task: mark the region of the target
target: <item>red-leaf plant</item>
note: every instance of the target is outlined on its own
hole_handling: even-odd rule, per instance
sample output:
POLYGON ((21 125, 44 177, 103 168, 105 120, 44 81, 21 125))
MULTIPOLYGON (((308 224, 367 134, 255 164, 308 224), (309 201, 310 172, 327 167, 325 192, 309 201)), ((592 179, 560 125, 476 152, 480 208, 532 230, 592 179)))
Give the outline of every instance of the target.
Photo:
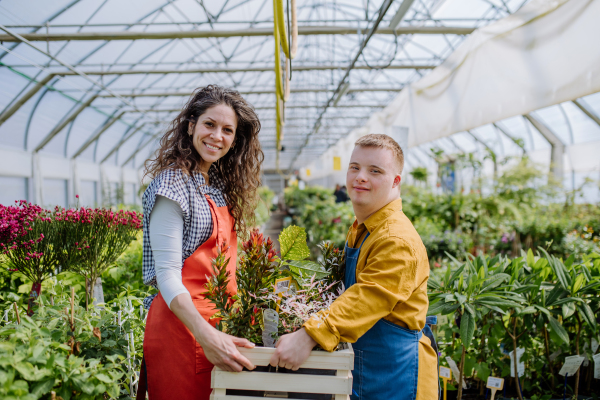
MULTIPOLYGON (((226 290, 230 277, 226 270, 229 260, 225 257, 226 246, 218 249, 218 256, 212 261, 213 275, 208 277, 207 291, 205 295, 215 306, 218 311, 213 318, 220 318, 217 328, 232 335, 245 338, 257 344, 262 343, 262 309, 275 308, 279 297, 273 293, 275 279, 291 273, 282 269, 282 262, 277 253, 270 238, 266 240, 256 229, 251 234, 250 240, 242 244, 236 276, 238 290, 237 294, 231 298, 227 295, 226 290)), ((302 285, 302 289, 285 295, 281 301, 278 335, 298 330, 306 320, 319 311, 328 309, 331 304, 344 290, 343 284, 331 277, 339 275, 339 263, 343 263, 343 254, 331 246, 324 246, 323 251, 325 258, 322 264, 330 274, 325 280, 318 280, 314 278, 302 285)))
POLYGON ((208 277, 207 290, 205 295, 215 306, 218 311, 214 318, 221 318, 217 326, 221 330, 238 337, 242 337, 258 344, 262 343, 262 330, 261 326, 262 318, 262 309, 269 307, 269 300, 264 297, 268 291, 272 289, 274 282, 281 274, 280 266, 281 262, 270 238, 266 239, 255 229, 250 235, 250 239, 242 244, 238 267, 236 271, 236 278, 238 289, 237 295, 229 297, 226 290, 230 277, 226 270, 229 260, 225 256, 226 247, 218 248, 218 256, 212 263, 214 274, 208 277))
POLYGON ((86 278, 86 307, 93 298, 94 284, 104 271, 111 266, 126 249, 131 241, 136 238, 136 234, 142 225, 142 214, 134 211, 113 211, 109 209, 76 208, 66 209, 56 207, 54 215, 61 234, 56 239, 56 250, 63 268, 74 272, 86 278))
POLYGON ((41 292, 42 282, 52 274, 60 263, 55 253, 52 240, 56 235, 56 227, 50 212, 36 205, 21 200, 15 202, 17 206, 8 206, 0 205, 0 252, 6 256, 11 271, 19 272, 33 282, 29 301, 28 314, 33 315, 33 303, 41 292))

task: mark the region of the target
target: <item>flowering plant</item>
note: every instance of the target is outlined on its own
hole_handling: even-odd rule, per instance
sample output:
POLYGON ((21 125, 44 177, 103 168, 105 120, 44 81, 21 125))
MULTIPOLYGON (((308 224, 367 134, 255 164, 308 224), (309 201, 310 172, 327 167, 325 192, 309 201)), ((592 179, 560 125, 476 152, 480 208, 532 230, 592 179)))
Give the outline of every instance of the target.
POLYGON ((343 253, 329 244, 322 244, 323 259, 320 263, 304 260, 310 253, 306 241, 306 233, 302 227, 290 226, 283 230, 279 237, 281 252, 279 257, 271 239, 265 239, 257 230, 252 232, 249 240, 242 244, 236 276, 238 288, 237 294, 229 299, 226 290, 230 277, 226 270, 229 260, 225 256, 226 245, 218 249, 218 255, 212 262, 214 274, 208 278, 206 297, 213 303, 218 311, 214 318, 220 318, 217 328, 232 335, 245 338, 255 343, 262 343, 263 310, 276 308, 277 304, 281 303, 278 334, 295 331, 313 314, 328 307, 343 290, 343 285, 336 291, 340 283, 337 279, 340 275, 340 265, 343 265, 343 253), (290 277, 298 289, 289 291, 280 297, 274 293, 275 280, 285 276, 290 277))
POLYGON ((116 261, 119 256, 124 252, 131 241, 136 239, 136 233, 142 226, 142 214, 134 211, 122 211, 115 212, 110 209, 75 208, 67 209, 55 207, 54 217, 60 233, 55 239, 57 256, 63 268, 67 269, 83 276, 86 280, 86 305, 94 297, 93 288, 97 278, 116 261))
POLYGON ((0 253, 6 255, 10 270, 20 273, 33 282, 29 305, 29 314, 31 314, 33 301, 38 297, 41 291, 42 282, 54 272, 59 263, 51 238, 55 236, 56 226, 53 222, 53 217, 50 212, 38 206, 22 200, 17 202, 15 206, 8 206, 0 205, 0 253))

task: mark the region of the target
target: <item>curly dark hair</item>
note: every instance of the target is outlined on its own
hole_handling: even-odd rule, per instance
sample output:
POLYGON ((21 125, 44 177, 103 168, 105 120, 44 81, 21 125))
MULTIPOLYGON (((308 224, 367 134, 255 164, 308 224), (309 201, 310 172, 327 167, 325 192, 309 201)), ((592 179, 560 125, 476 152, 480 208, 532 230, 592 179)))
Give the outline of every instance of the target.
POLYGON ((167 131, 160 141, 160 147, 153 158, 148 159, 145 163, 145 176, 155 177, 163 171, 180 169, 184 174, 190 176, 195 172, 200 172, 201 157, 193 145, 193 138, 188 133, 189 122, 195 125, 199 117, 212 107, 223 104, 232 108, 237 117, 237 127, 234 140, 230 149, 225 155, 213 164, 224 184, 224 195, 231 214, 235 220, 235 228, 239 235, 245 236, 254 220, 254 210, 258 199, 256 190, 260 185, 260 170, 264 157, 258 138, 261 125, 253 106, 248 103, 237 91, 216 85, 210 85, 196 89, 177 117, 171 122, 167 131))

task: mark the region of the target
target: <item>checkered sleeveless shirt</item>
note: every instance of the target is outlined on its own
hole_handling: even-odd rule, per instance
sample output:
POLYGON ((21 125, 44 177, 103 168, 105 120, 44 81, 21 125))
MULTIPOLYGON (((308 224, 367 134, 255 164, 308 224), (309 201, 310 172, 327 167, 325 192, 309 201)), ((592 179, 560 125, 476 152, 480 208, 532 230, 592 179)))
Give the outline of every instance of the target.
MULTIPOLYGON (((199 173, 195 173, 191 176, 186 175, 180 170, 165 170, 155 177, 143 194, 143 252, 142 271, 144 284, 157 287, 155 265, 151 247, 149 229, 150 215, 155 203, 157 195, 164 196, 178 203, 181 207, 184 221, 182 249, 182 267, 185 260, 194 253, 197 248, 210 238, 213 230, 213 224, 211 210, 205 194, 208 194, 218 207, 227 206, 223 192, 224 185, 218 174, 217 169, 213 165, 208 172, 210 186, 206 185, 204 177, 199 173)), ((152 301, 156 295, 152 295, 144 299, 144 308, 149 309, 152 301)))

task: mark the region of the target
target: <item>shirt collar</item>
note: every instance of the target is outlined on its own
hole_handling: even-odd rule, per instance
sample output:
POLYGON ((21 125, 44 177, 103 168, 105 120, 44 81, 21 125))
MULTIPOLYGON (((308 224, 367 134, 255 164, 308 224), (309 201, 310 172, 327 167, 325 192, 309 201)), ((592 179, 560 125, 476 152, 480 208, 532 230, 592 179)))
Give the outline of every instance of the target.
POLYGON ((399 198, 389 203, 374 213, 365 220, 364 224, 368 231, 371 233, 383 222, 387 220, 393 213, 397 211, 402 210, 402 200, 403 199, 399 198))
POLYGON ((222 193, 223 189, 223 184, 217 167, 213 164, 209 169, 208 173, 209 179, 209 185, 205 185, 205 178, 202 173, 198 172, 197 171, 193 172, 194 178, 198 184, 200 191, 204 194, 212 194, 217 195, 222 193))

